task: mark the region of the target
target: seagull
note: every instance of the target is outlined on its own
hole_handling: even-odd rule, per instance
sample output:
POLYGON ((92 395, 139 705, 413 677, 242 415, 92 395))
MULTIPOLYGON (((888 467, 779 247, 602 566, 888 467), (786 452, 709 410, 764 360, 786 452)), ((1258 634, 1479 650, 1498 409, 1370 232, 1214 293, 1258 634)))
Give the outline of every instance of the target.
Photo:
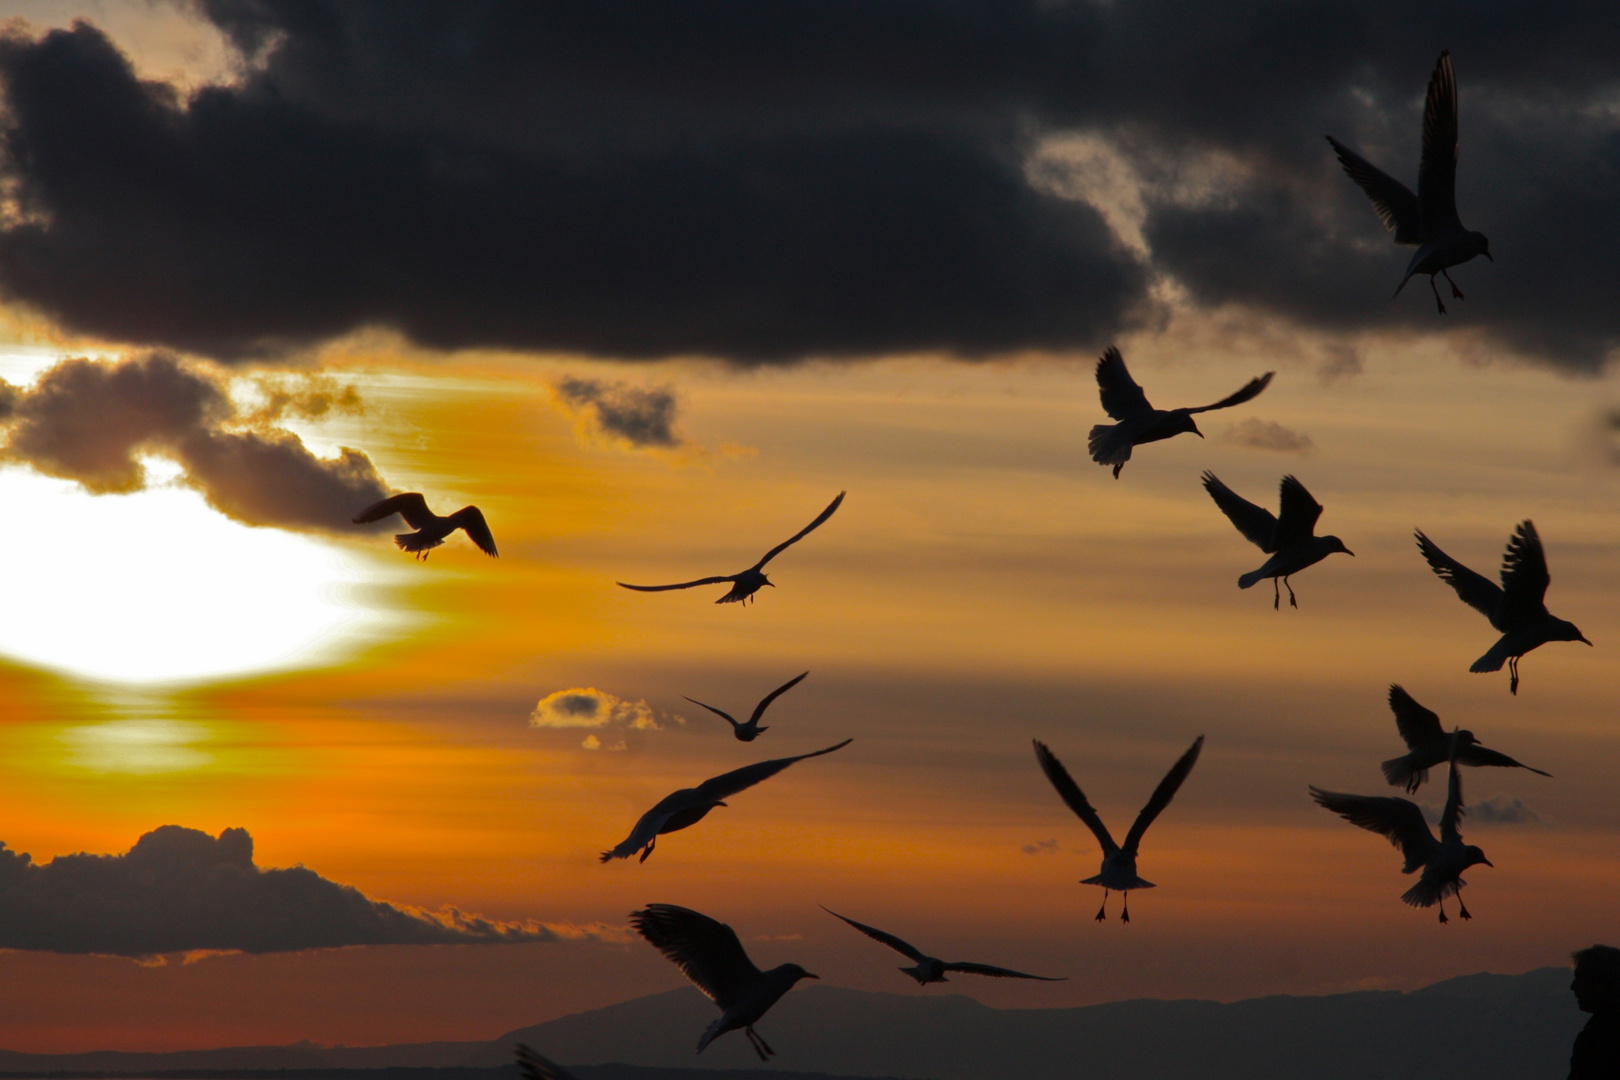
POLYGON ((378 502, 359 513, 353 520, 356 525, 379 521, 397 513, 417 532, 397 534, 394 539, 400 549, 415 554, 418 559, 425 560, 431 550, 443 544, 444 540, 457 529, 463 529, 480 550, 493 557, 498 557, 495 541, 481 512, 476 506, 467 506, 446 517, 440 517, 429 510, 422 495, 414 492, 394 495, 378 502))
POLYGON ((1041 741, 1033 740, 1036 756, 1047 777, 1067 805, 1093 832, 1102 848, 1103 856, 1100 873, 1080 883, 1104 886, 1103 904, 1096 916, 1096 921, 1104 921, 1107 896, 1110 889, 1127 894, 1122 907, 1121 919, 1128 923, 1128 890, 1156 887, 1154 883, 1143 880, 1136 873, 1136 859, 1143 834, 1156 818, 1168 805, 1196 763, 1204 741, 1201 734, 1164 777, 1134 822, 1123 846, 1117 845, 1095 810, 1061 763, 1041 741))
POLYGON ((820 978, 791 962, 762 973, 749 959, 731 927, 698 912, 671 904, 649 904, 646 909, 630 913, 631 925, 671 961, 722 1010, 722 1016, 710 1025, 696 1044, 700 1054, 712 1040, 727 1032, 742 1028, 762 1062, 776 1053, 752 1028, 772 1006, 802 978, 820 978))
POLYGON ((1290 593, 1291 606, 1297 608, 1297 600, 1287 578, 1337 552, 1354 555, 1337 536, 1314 536, 1314 528, 1324 509, 1294 476, 1285 476, 1280 483, 1280 512, 1277 516, 1237 495, 1211 472, 1204 471, 1202 485, 1243 536, 1272 556, 1259 569, 1243 574, 1238 580, 1239 587, 1245 589, 1268 577, 1274 581, 1274 610, 1280 609, 1279 577, 1290 593))
POLYGON ((829 505, 807 526, 795 535, 770 550, 752 567, 731 575, 717 575, 675 584, 651 586, 615 582, 624 588, 647 592, 675 590, 710 584, 732 583, 731 590, 715 602, 728 603, 745 601, 764 586, 775 586, 763 572, 763 568, 774 557, 824 523, 839 507, 846 493, 841 491, 829 505))
POLYGON ((758 722, 769 705, 779 696, 796 685, 807 676, 809 672, 805 672, 774 690, 757 704, 748 722, 740 723, 728 713, 684 695, 685 699, 706 709, 728 721, 732 726, 736 738, 740 741, 748 742, 752 741, 769 728, 760 726, 758 722))
POLYGON ((1409 875, 1420 868, 1424 871, 1419 881, 1402 895, 1401 900, 1412 907, 1440 906, 1439 922, 1448 923, 1443 904, 1445 895, 1456 895, 1461 918, 1472 919, 1459 893, 1465 883, 1459 874, 1474 864, 1492 865, 1478 846, 1464 844, 1458 827, 1464 808, 1454 739, 1450 762, 1448 797, 1440 818, 1441 839, 1436 841, 1418 805, 1400 797, 1351 795, 1325 791, 1312 786, 1309 790, 1317 803, 1356 825, 1385 836, 1406 857, 1402 872, 1409 875))
POLYGON ((922 985, 933 982, 940 983, 949 981, 945 976, 946 972, 968 973, 1001 978, 1015 978, 1045 981, 1066 981, 1066 979, 1032 975, 1004 968, 969 962, 947 962, 923 954, 913 946, 894 935, 848 918, 821 905, 823 909, 871 938, 888 946, 916 962, 916 966, 898 968, 922 985))
POLYGON ((520 1077, 524 1080, 576 1080, 573 1074, 567 1071, 563 1067, 539 1054, 526 1044, 518 1043, 515 1048, 515 1057, 520 1077))
POLYGON ((1552 775, 1524 764, 1506 755, 1482 746, 1471 731, 1461 730, 1449 736, 1443 730, 1438 715, 1417 703, 1398 683, 1389 687, 1389 705, 1395 716, 1398 729, 1410 753, 1383 762, 1381 768, 1390 785, 1405 786, 1407 793, 1415 793, 1428 776, 1428 770, 1448 760, 1453 739, 1456 744, 1456 764, 1473 766, 1519 767, 1544 776, 1552 775))
POLYGON ((1148 402, 1142 389, 1131 376, 1117 347, 1110 346, 1099 360, 1095 371, 1103 408, 1117 423, 1096 425, 1089 431, 1088 448, 1093 460, 1101 465, 1112 465, 1115 479, 1131 456, 1133 447, 1188 432, 1204 437, 1192 418, 1193 414, 1235 406, 1253 399, 1268 386, 1275 372, 1269 372, 1251 380, 1237 392, 1211 405, 1170 410, 1155 409, 1148 402))
POLYGON ((825 749, 796 756, 763 761, 731 771, 705 781, 694 788, 681 789, 667 796, 641 817, 626 840, 600 856, 600 862, 626 858, 640 849, 640 862, 645 862, 653 850, 658 836, 686 828, 697 823, 715 807, 728 805, 722 800, 775 775, 798 761, 831 753, 853 742, 852 738, 825 749))
POLYGON ((1500 573, 1501 587, 1456 561, 1435 545, 1421 530, 1414 531, 1418 546, 1435 573, 1455 590, 1463 601, 1483 614, 1503 636, 1469 668, 1476 673, 1499 671, 1506 661, 1510 672, 1510 693, 1516 694, 1519 683, 1518 662, 1523 655, 1549 641, 1578 641, 1591 645, 1574 624, 1550 615, 1543 601, 1550 581, 1544 550, 1533 522, 1527 519, 1518 525, 1507 546, 1500 573))
POLYGON ((1466 230, 1460 222, 1455 201, 1458 130, 1457 87, 1448 50, 1441 53, 1429 84, 1423 123, 1423 141, 1417 194, 1330 136, 1326 136, 1344 169, 1371 200, 1373 208, 1397 244, 1419 245, 1395 293, 1397 297, 1411 276, 1428 274, 1440 314, 1447 312, 1434 280, 1436 274, 1446 276, 1455 299, 1465 298, 1447 271, 1481 254, 1492 261, 1488 240, 1481 232, 1466 230))

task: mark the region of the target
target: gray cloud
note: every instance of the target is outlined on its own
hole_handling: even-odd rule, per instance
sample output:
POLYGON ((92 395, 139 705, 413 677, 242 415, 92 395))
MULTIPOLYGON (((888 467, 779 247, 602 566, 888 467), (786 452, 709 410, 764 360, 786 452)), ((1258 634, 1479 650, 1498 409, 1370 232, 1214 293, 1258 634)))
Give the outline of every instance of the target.
POLYGON ((553 390, 560 404, 593 433, 622 440, 637 448, 676 448, 684 442, 673 430, 678 402, 674 391, 667 387, 654 388, 638 387, 622 382, 573 377, 565 377, 553 383, 553 390))
MULTIPOLYGON (((0 422, 10 426, 2 454, 48 475, 74 480, 95 493, 130 492, 146 486, 142 455, 159 454, 172 458, 184 469, 186 482, 197 488, 218 511, 246 523, 294 528, 347 529, 356 510, 385 496, 388 491, 366 455, 346 448, 333 460, 317 459, 293 433, 239 416, 223 384, 213 374, 165 354, 156 353, 112 363, 68 358, 45 372, 31 389, 8 387, 0 402, 0 422)), ((277 415, 318 413, 332 407, 327 393, 302 394, 285 389, 265 405, 277 415)))
POLYGON ((353 887, 332 882, 303 867, 264 870, 253 864, 253 841, 245 829, 229 828, 215 838, 201 831, 170 825, 145 833, 125 855, 62 855, 41 866, 0 844, 0 948, 135 957, 197 951, 237 951, 255 954, 360 945, 405 944, 491 944, 557 940, 558 934, 542 925, 499 923, 450 909, 433 914, 369 899, 353 887))
POLYGON ((1314 450, 1314 443, 1307 434, 1290 429, 1275 421, 1265 421, 1251 417, 1227 427, 1222 436, 1223 441, 1251 449, 1304 455, 1314 450))
MULTIPOLYGON (((1520 799, 1499 795, 1493 795, 1485 799, 1469 804, 1466 808, 1466 820, 1475 824, 1490 825, 1530 825, 1545 824, 1545 819, 1520 799)), ((1442 808, 1438 806, 1425 804, 1423 808, 1425 817, 1433 824, 1438 825, 1442 808)))
POLYGON ((1339 343, 1330 343, 1325 349, 1327 356, 1318 368, 1318 377, 1325 384, 1351 379, 1362 374, 1364 367, 1359 353, 1354 347, 1339 343))
POLYGON ((1045 839, 1021 846, 1021 851, 1026 854, 1033 855, 1056 854, 1058 850, 1058 842, 1054 839, 1045 839))

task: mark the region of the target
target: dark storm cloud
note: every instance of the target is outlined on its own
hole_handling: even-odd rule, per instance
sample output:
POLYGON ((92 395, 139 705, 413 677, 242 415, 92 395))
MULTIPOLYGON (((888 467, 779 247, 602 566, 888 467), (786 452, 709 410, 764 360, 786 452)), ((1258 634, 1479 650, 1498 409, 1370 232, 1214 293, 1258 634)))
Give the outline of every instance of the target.
MULTIPOLYGON (((260 423, 244 428, 230 427, 240 419, 222 383, 202 369, 161 353, 110 363, 68 358, 44 373, 32 388, 20 389, 0 384, 0 424, 9 426, 2 456, 52 476, 74 480, 95 493, 131 492, 145 487, 147 479, 141 456, 160 453, 178 463, 191 484, 220 512, 249 524, 301 528, 346 529, 356 510, 385 496, 388 491, 365 454, 345 448, 335 460, 317 459, 293 433, 260 423)), ((284 390, 264 407, 275 414, 325 411, 326 394, 303 395, 284 390)))
POLYGON ((543 926, 498 923, 452 910, 433 915, 369 899, 354 888, 332 882, 303 867, 264 870, 253 864, 253 841, 245 829, 229 828, 215 838, 201 831, 170 825, 146 833, 125 855, 62 855, 41 866, 0 844, 0 948, 140 957, 191 951, 239 951, 253 954, 360 945, 407 944, 486 944, 557 940, 557 935, 543 926))
POLYGON ((2 150, 16 210, 0 234, 0 289, 82 332, 232 358, 278 351, 369 325, 391 326, 427 347, 496 346, 633 358, 705 353, 745 362, 942 348, 965 356, 1028 348, 1090 348, 1154 315, 1146 287, 1156 272, 1178 279, 1197 304, 1243 304, 1327 330, 1482 328, 1497 341, 1565 364, 1592 368, 1620 338, 1619 216, 1611 211, 1620 158, 1611 105, 1620 77, 1620 12, 1598 4, 1466 4, 1029 0, 802 0, 538 4, 489 0, 195 0, 249 61, 240 82, 183 98, 166 86, 138 82, 114 45, 89 25, 0 46, 9 125, 2 150), (1415 179, 1421 94, 1440 49, 1453 50, 1462 92, 1461 214, 1490 237, 1497 259, 1459 272, 1469 299, 1440 321, 1423 286, 1389 301, 1410 251, 1393 246, 1321 137, 1331 131, 1409 183, 1415 179), (1091 205, 1058 195, 1088 183, 1030 184, 1026 167, 1047 136, 1080 130, 1102 137, 1139 177, 1146 264, 1117 242, 1091 205))

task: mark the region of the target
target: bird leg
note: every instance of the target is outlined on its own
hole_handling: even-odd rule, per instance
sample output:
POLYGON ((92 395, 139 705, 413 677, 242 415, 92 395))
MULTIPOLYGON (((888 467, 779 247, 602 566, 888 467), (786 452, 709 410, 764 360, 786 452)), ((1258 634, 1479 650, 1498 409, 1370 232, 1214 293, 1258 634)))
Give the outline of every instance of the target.
POLYGON ((1283 583, 1290 593, 1290 597, 1291 607, 1298 609, 1297 600, 1286 575, 1283 577, 1283 583))
POLYGON ((1457 894, 1457 898, 1459 910, 1459 916, 1465 920, 1471 920, 1472 917, 1463 902, 1459 890, 1457 894))
POLYGON ((644 863, 653 851, 656 844, 656 836, 654 840, 648 843, 643 850, 638 861, 644 863))
POLYGON ((1280 590, 1278 586, 1278 578, 1273 576, 1274 588, 1274 610, 1280 610, 1280 590))
POLYGON ((775 1052, 763 1038, 750 1026, 745 1027, 745 1033, 762 1061, 768 1061, 770 1056, 774 1056, 775 1052))
POLYGON ((1445 306, 1442 301, 1435 282, 1435 275, 1430 274, 1431 285, 1431 289, 1434 293, 1436 300, 1439 313, 1443 315, 1447 313, 1445 306))
POLYGON ((1441 273, 1446 277, 1448 282, 1451 286, 1454 298, 1461 299, 1465 299, 1464 294, 1449 276, 1449 272, 1443 269, 1441 273))
POLYGON ((1123 898, 1121 920, 1129 923, 1130 919, 1128 912, 1128 891, 1121 894, 1123 898))
POLYGON ((1105 888, 1103 903, 1094 919, 1100 922, 1105 920, 1106 901, 1108 896, 1108 889, 1105 888))
POLYGON ((1439 907, 1439 922, 1445 924, 1449 922, 1449 920, 1444 910, 1443 897, 1438 901, 1439 907))
POLYGON ((1518 664, 1518 657, 1509 657, 1510 684, 1510 693, 1516 696, 1517 688, 1519 683, 1518 664))

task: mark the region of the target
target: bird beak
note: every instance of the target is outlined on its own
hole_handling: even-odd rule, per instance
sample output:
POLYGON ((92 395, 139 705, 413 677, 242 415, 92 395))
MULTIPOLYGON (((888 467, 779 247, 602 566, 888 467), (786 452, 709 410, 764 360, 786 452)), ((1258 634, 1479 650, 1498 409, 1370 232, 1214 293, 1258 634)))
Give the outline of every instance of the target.
POLYGON ((763 583, 767 586, 774 587, 774 583, 767 580, 763 583))
POLYGON ((803 976, 804 978, 818 979, 819 981, 819 976, 808 972, 805 972, 803 976))
POLYGON ((1197 435, 1201 438, 1205 438, 1205 437, 1201 430, 1195 428, 1193 433, 1197 435))
POLYGON ((1578 640, 1591 646, 1593 646, 1591 642, 1583 636, 1579 636, 1578 640))
POLYGON ((1484 252, 1483 253, 1488 260, 1494 262, 1494 259, 1488 251, 1484 252))
POLYGON ((729 808, 729 806, 726 802, 722 801, 717 801, 714 805, 718 807, 725 807, 729 808))
POLYGON ((1482 860, 1483 864, 1494 868, 1494 864, 1487 859, 1482 860))

